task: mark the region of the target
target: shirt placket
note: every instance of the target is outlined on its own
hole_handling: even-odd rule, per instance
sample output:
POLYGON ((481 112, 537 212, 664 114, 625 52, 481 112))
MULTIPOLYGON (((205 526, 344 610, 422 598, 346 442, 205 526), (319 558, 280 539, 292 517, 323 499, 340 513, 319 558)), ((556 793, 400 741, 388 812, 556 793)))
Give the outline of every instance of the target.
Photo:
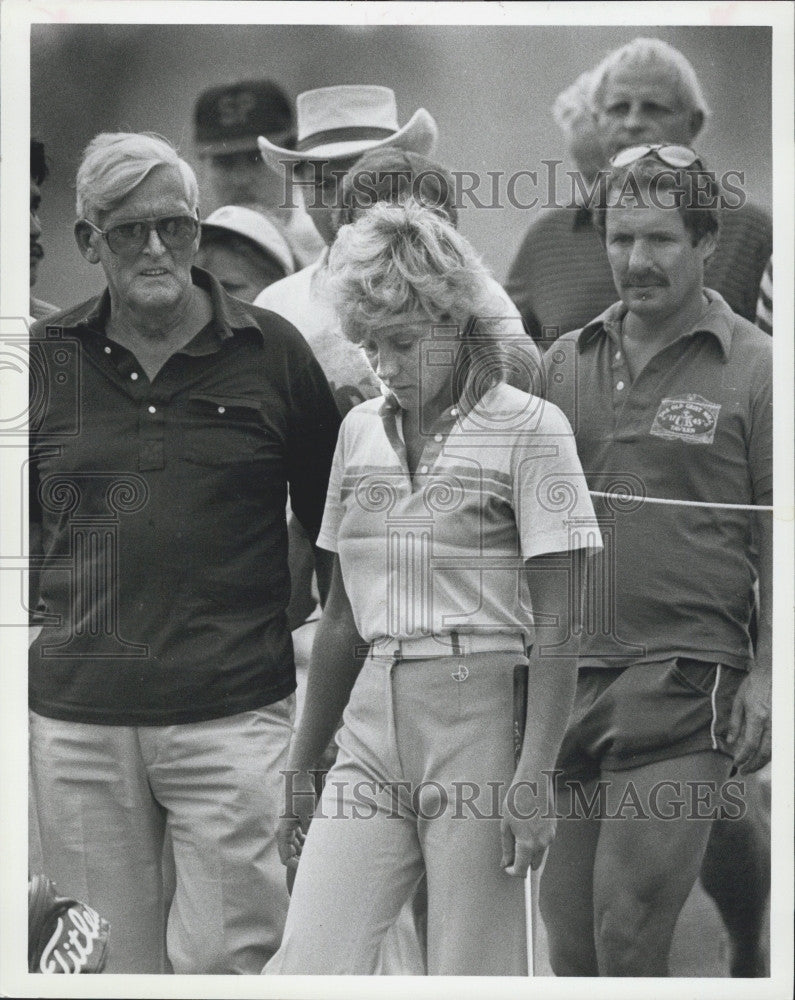
POLYGON ((110 370, 136 405, 138 413, 138 471, 158 470, 165 468, 165 400, 150 381, 134 355, 121 345, 109 342, 102 345, 102 353, 110 370))
POLYGON ((422 478, 430 474, 440 455, 447 437, 459 416, 459 407, 455 406, 446 409, 434 424, 431 433, 422 450, 419 463, 413 477, 409 469, 405 444, 398 428, 399 410, 395 404, 387 403, 382 414, 386 435, 395 452, 413 494, 422 488, 422 478))
MULTIPOLYGON (((419 464, 417 470, 418 476, 427 476, 435 467, 442 451, 446 440, 459 415, 459 406, 454 406, 445 410, 437 420, 434 425, 428 439, 423 447, 419 464)), ((414 489, 419 488, 418 484, 414 483, 414 489)))
POLYGON ((608 331, 608 349, 610 353, 610 366, 611 394, 613 411, 614 429, 617 430, 631 389, 631 377, 624 353, 618 337, 608 331))

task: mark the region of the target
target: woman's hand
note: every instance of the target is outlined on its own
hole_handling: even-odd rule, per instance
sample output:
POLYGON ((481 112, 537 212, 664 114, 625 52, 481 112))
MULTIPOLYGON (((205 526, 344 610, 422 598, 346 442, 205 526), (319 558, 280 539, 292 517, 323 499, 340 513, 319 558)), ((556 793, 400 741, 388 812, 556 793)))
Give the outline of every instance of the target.
POLYGON ((541 866, 545 853, 555 836, 557 820, 554 814, 554 803, 551 795, 545 788, 545 784, 514 780, 509 787, 503 802, 503 816, 501 822, 502 856, 501 865, 507 874, 524 878, 529 868, 536 870, 541 866))
POLYGON ((290 772, 291 778, 287 793, 285 814, 279 819, 276 830, 277 846, 281 862, 287 869, 288 889, 291 889, 315 806, 316 796, 314 776, 312 772, 304 771, 290 772))

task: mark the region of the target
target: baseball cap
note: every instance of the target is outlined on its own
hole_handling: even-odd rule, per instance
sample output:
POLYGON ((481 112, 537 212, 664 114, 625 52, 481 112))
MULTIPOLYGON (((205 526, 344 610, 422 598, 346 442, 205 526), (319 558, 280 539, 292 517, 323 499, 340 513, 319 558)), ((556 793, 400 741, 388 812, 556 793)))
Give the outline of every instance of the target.
POLYGON ((286 275, 292 274, 295 270, 293 255, 286 240, 273 223, 255 210, 235 205, 227 205, 219 208, 202 221, 202 233, 227 232, 247 238, 281 265, 286 275))
POLYGON ((279 85, 269 80, 254 80, 213 87, 201 94, 194 108, 195 147, 200 156, 220 155, 258 149, 257 137, 264 134, 283 145, 292 146, 295 140, 295 133, 292 107, 285 93, 279 85))

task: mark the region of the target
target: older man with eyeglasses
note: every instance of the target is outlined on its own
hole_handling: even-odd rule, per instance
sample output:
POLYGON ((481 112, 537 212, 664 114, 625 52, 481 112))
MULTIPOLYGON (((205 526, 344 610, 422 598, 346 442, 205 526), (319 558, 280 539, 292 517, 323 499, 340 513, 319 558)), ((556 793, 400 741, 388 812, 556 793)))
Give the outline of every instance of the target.
MULTIPOLYGON (((614 290, 609 264, 592 223, 592 207, 587 196, 599 168, 606 166, 608 158, 622 149, 642 143, 692 143, 701 135, 710 113, 695 69, 682 53, 661 39, 639 37, 608 54, 602 62, 559 96, 554 108, 555 117, 567 138, 568 148, 580 173, 583 189, 574 188, 572 203, 544 210, 531 224, 511 266, 505 286, 521 313, 529 332, 544 352, 563 334, 580 327, 613 302, 614 290)), ((762 274, 772 251, 772 224, 769 214, 751 201, 736 197, 723 214, 721 233, 705 272, 707 286, 719 292, 734 311, 753 322, 762 274)), ((730 162, 727 167, 744 169, 747 164, 730 162)))
POLYGON ((31 508, 32 569, 38 572, 38 605, 45 626, 30 653, 30 726, 33 787, 39 813, 45 869, 63 894, 84 900, 112 924, 108 973, 256 973, 279 945, 288 899, 274 838, 294 711, 295 669, 285 611, 290 593, 285 515, 288 489, 293 510, 313 540, 320 524, 339 416, 325 377, 300 333, 282 318, 229 297, 214 277, 193 265, 200 237, 196 176, 167 141, 149 134, 100 134, 88 145, 77 175, 77 244, 86 261, 101 266, 108 284, 103 294, 32 329, 31 508))

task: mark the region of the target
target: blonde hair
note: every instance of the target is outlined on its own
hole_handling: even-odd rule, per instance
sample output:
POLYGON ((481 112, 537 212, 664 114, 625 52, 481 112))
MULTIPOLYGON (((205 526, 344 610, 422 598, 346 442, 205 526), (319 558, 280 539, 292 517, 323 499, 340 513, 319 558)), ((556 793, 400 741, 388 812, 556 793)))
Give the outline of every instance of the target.
POLYGON ((442 216, 410 199, 402 205, 377 203, 352 224, 342 226, 330 251, 328 265, 328 286, 346 338, 360 343, 371 331, 407 318, 443 325, 457 325, 462 346, 458 353, 456 381, 479 399, 487 389, 505 379, 507 359, 499 335, 499 322, 488 319, 498 314, 501 305, 495 300, 489 272, 467 240, 442 216))
POLYGON ((171 167, 177 169, 182 179, 186 197, 192 212, 198 208, 198 186, 195 173, 187 162, 180 158, 174 146, 165 138, 151 132, 135 133, 99 133, 85 148, 76 179, 76 209, 78 218, 89 218, 112 208, 140 184, 157 167, 171 167))

